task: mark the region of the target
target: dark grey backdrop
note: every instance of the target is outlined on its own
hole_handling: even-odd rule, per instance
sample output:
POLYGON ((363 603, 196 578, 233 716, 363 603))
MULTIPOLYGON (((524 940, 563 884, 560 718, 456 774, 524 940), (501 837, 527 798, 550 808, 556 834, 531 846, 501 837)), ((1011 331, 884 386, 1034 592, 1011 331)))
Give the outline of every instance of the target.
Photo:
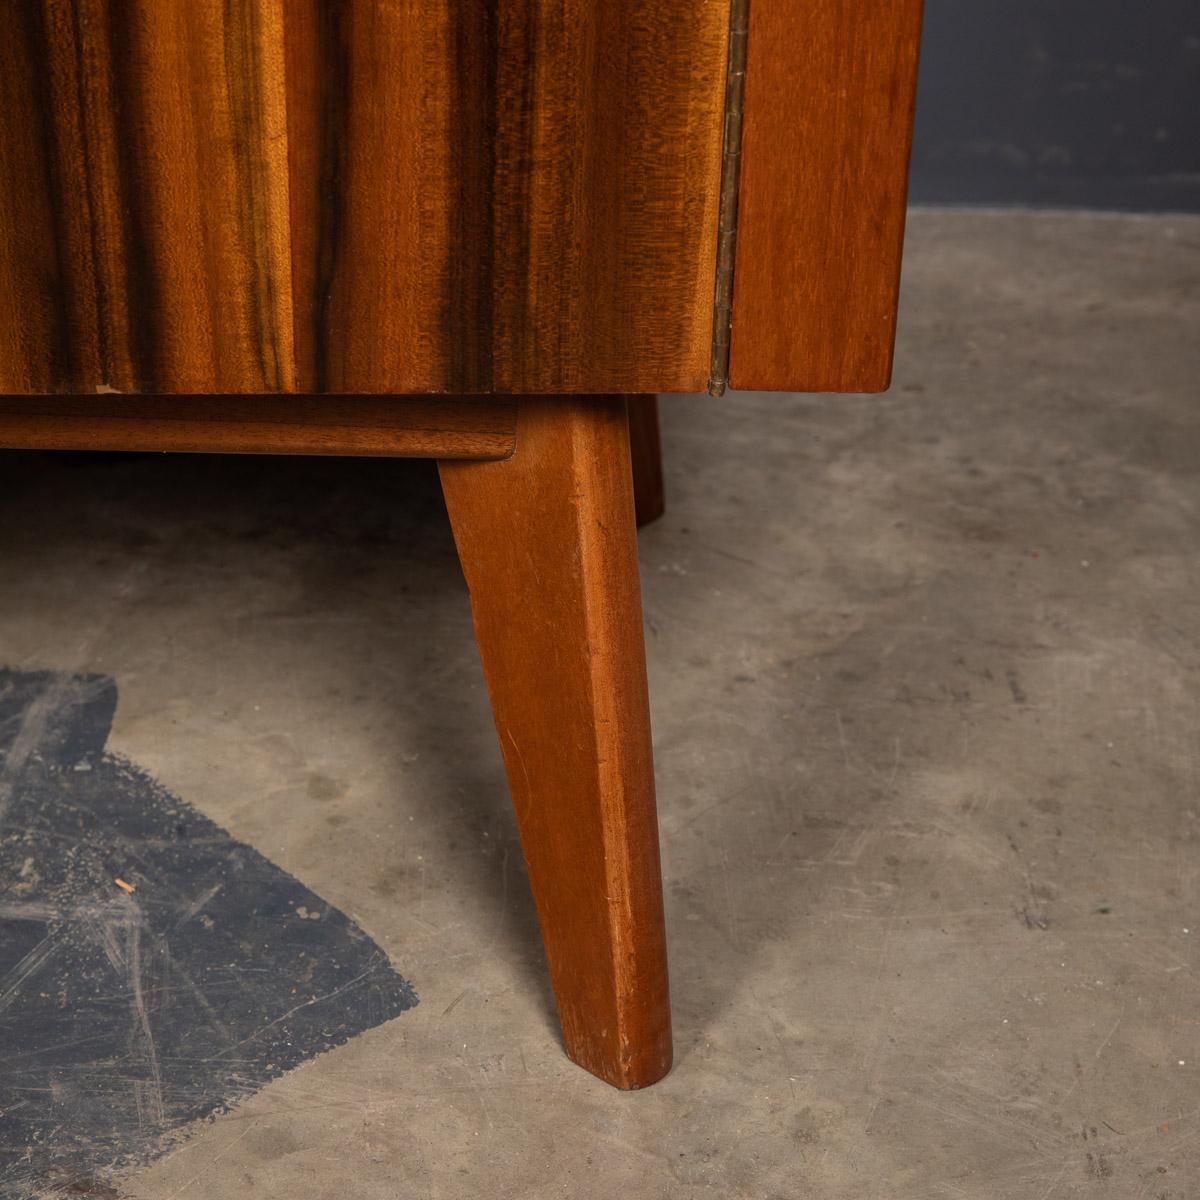
POLYGON ((1200 211, 1200 0, 927 0, 911 183, 911 200, 930 203, 1043 204, 1132 209, 1200 211))

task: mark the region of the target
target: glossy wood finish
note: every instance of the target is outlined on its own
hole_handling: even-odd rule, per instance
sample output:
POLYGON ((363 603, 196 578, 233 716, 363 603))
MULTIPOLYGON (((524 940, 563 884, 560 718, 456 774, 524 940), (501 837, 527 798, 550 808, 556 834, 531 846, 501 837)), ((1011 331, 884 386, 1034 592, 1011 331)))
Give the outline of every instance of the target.
POLYGON ((0 392, 90 392, 99 388, 215 392, 289 390, 294 386, 289 242, 287 227, 287 156, 281 0, 21 0, 0 5, 0 392))
POLYGON ((639 528, 657 520, 665 512, 665 496, 661 441, 657 397, 653 395, 628 397, 628 406, 636 522, 639 528))
POLYGON ((320 392, 375 393, 694 390, 705 385, 709 353, 728 8, 705 0, 502 0, 487 4, 436 0, 24 0, 0 5, 0 392, 320 392))
POLYGON ((580 1065, 618 1087, 642 1087, 665 1075, 672 1059, 663 916, 627 419, 623 399, 561 397, 520 400, 516 454, 502 463, 441 463, 442 482, 471 599, 480 650, 545 944, 567 1052, 580 1065))
POLYGON ((427 457, 450 457, 462 459, 503 459, 515 448, 516 402, 510 398, 411 397, 401 402, 379 397, 177 396, 154 397, 105 395, 93 397, 0 397, 0 448, 427 457))
POLYGON ((338 6, 299 0, 288 14, 289 113, 292 124, 294 263, 300 379, 315 390, 600 391, 688 390, 703 385, 710 335, 726 22, 722 4, 668 0, 647 6, 632 0, 504 0, 500 4, 380 4, 355 0, 338 6))
POLYGON ((730 384, 737 388, 816 391, 878 391, 890 381, 921 16, 921 0, 764 0, 751 3, 734 278, 730 384))

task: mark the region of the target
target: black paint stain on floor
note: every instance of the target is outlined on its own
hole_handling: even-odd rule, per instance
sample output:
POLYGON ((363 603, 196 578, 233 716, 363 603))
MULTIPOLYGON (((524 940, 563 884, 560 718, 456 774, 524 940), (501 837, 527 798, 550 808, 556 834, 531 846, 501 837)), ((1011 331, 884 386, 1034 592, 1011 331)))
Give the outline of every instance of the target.
POLYGON ((417 1002, 411 986, 394 972, 382 950, 350 919, 126 761, 103 752, 118 698, 114 681, 103 677, 0 671, 0 1198, 116 1194, 105 1181, 110 1171, 147 1162, 166 1150, 170 1131, 227 1108, 305 1060, 401 1013, 417 1002))

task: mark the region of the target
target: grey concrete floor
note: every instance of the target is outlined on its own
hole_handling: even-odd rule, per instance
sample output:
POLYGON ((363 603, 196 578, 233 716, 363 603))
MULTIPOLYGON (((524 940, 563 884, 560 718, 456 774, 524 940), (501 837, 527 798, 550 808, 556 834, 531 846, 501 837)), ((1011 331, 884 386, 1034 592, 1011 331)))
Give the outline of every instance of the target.
POLYGON ((109 461, 19 454, 0 458, 0 658, 12 667, 102 670, 122 689, 111 746, 356 918, 419 990, 420 1006, 283 1077, 116 1186, 130 1200, 206 1197, 691 1197, 1054 1200, 1081 1195, 1188 1199, 1200 1195, 1200 561, 1200 218, 914 212, 911 222, 895 385, 887 397, 672 397, 663 402, 669 514, 641 538, 677 1041, 674 1073, 645 1093, 618 1094, 563 1058, 453 547, 429 464, 143 458, 109 461))

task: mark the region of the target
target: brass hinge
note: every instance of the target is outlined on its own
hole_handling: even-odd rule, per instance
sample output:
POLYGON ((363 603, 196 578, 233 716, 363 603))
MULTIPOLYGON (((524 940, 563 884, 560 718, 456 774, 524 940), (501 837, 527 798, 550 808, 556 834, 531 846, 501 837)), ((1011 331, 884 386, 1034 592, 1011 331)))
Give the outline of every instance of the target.
POLYGON ((724 393, 728 376, 732 312, 732 299, 744 104, 744 88, 750 0, 731 0, 729 41, 724 123, 712 342, 708 393, 717 397, 724 393))

